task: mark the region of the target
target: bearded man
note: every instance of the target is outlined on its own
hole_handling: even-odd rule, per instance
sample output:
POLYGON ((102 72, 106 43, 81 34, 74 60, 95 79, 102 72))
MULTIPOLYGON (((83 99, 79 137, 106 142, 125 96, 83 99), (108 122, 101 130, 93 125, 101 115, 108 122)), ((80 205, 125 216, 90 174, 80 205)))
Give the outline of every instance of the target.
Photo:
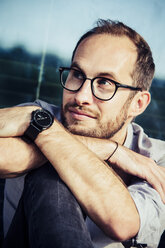
POLYGON ((63 103, 61 108, 39 100, 8 109, 1 109, 0 131, 1 141, 1 175, 5 177, 14 177, 33 170, 27 175, 24 183, 24 177, 7 180, 5 188, 4 224, 6 233, 10 225, 3 247, 58 247, 62 248, 113 247, 157 247, 165 225, 165 172, 163 167, 165 163, 165 142, 150 138, 144 133, 142 128, 133 122, 134 118, 144 112, 150 101, 149 89, 154 75, 154 64, 150 48, 144 39, 132 29, 122 23, 108 20, 99 20, 97 26, 90 30, 80 38, 73 53, 71 67, 60 67, 60 77, 63 88, 63 103), (17 205, 24 186, 24 191, 18 206, 17 205), (10 160, 6 157, 10 151, 10 160), (9 224, 14 214, 13 222, 9 224))

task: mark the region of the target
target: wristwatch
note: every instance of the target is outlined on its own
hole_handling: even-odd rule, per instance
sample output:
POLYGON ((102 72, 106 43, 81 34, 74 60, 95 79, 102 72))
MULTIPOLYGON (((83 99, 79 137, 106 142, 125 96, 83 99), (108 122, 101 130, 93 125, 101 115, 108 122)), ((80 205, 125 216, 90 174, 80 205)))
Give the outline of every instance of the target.
POLYGON ((47 129, 53 124, 54 118, 52 114, 48 111, 44 109, 38 109, 34 111, 33 110, 31 117, 30 125, 29 126, 25 132, 24 134, 24 138, 33 141, 36 139, 39 133, 47 129))

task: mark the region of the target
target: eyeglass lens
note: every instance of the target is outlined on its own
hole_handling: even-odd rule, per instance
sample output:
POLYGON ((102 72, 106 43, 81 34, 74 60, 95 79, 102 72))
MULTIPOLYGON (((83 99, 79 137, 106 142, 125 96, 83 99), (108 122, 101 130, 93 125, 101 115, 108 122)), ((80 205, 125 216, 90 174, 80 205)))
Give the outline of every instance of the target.
MULTIPOLYGON (((102 77, 97 77, 90 81, 92 81, 92 91, 93 93, 96 97, 104 100, 109 99, 112 97, 116 89, 116 87, 114 83, 109 80, 102 77)), ((77 70, 71 69, 66 69, 62 71, 61 77, 63 86, 67 89, 72 91, 76 91, 79 90, 82 85, 85 81, 86 79, 83 73, 77 70)))

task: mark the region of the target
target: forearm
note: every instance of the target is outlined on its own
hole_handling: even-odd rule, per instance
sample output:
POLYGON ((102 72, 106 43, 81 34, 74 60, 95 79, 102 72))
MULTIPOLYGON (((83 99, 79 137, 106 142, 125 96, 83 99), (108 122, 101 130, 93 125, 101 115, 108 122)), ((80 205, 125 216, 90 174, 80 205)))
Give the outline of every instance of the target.
POLYGON ((55 168, 61 178, 68 186, 87 213, 94 221, 97 224, 107 233, 112 237, 119 239, 125 239, 133 236, 138 232, 139 226, 139 217, 133 201, 126 187, 118 178, 112 169, 103 162, 91 151, 66 131, 58 122, 54 122, 53 126, 49 129, 40 134, 36 140, 36 143, 39 148, 55 168))
POLYGON ((31 118, 31 112, 39 108, 38 106, 25 106, 23 107, 16 107, 6 108, 0 109, 0 136, 1 138, 14 137, 22 136, 27 128, 28 128, 31 118))
POLYGON ((97 155, 100 159, 104 161, 107 160, 110 155, 111 154, 112 154, 116 146, 115 142, 111 141, 107 139, 102 139, 90 137, 88 137, 77 135, 73 135, 78 141, 82 143, 90 150, 97 155))
POLYGON ((42 153, 41 153, 36 145, 32 143, 29 144, 25 142, 20 138, 16 137, 13 137, 9 138, 0 138, 0 178, 15 177, 25 173, 34 168, 36 168, 40 166, 46 162, 46 159, 42 153))
POLYGON ((43 154, 41 153, 36 145, 32 143, 29 144, 25 142, 18 136, 22 136, 24 132, 27 128, 29 124, 31 117, 31 112, 39 108, 40 107, 34 106, 28 106, 24 107, 16 107, 0 109, 0 167, 0 177, 15 177, 27 172, 32 169, 42 165, 46 160, 43 154))
MULTIPOLYGON (((102 161, 106 161, 109 165, 117 174, 117 176, 119 176, 127 186, 129 185, 131 177, 131 175, 128 170, 126 171, 122 163, 123 161, 123 159, 117 163, 113 163, 107 158, 111 158, 111 157, 112 153, 114 155, 112 157, 116 157, 117 150, 124 150, 127 154, 127 150, 122 146, 118 144, 118 147, 116 147, 116 143, 112 141, 107 139, 103 139, 87 137, 76 135, 74 135, 75 138, 82 143, 89 149, 99 157, 102 161)), ((130 168, 132 165, 132 163, 130 163, 130 168)), ((127 160, 128 159, 124 160, 127 161, 127 160)))

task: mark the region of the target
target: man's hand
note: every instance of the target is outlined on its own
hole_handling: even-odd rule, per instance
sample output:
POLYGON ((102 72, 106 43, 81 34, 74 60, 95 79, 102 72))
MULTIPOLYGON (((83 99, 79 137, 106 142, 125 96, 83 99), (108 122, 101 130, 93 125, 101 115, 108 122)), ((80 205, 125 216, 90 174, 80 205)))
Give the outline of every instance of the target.
MULTIPOLYGON (((119 145, 119 146, 115 153, 108 162, 111 166, 127 185, 130 183, 131 175, 135 176, 147 181, 160 195, 163 202, 165 203, 165 167, 159 166, 151 159, 135 152, 123 146, 119 145)), ((112 154, 116 146, 114 142, 107 140, 103 140, 94 138, 78 136, 74 136, 85 145, 92 151, 102 160, 106 161, 110 154, 112 154)))
POLYGON ((147 181, 160 195, 163 202, 165 203, 165 168, 157 165, 153 160, 149 158, 135 152, 123 146, 119 146, 117 150, 114 155, 110 158, 109 162, 113 164, 113 166, 114 166, 129 174, 136 176, 147 181))
POLYGON ((34 143, 26 143, 19 137, 12 137, 10 138, 0 138, 0 178, 10 178, 19 176, 28 172, 29 171, 42 165, 47 161, 46 159, 40 151, 35 145, 34 143))
POLYGON ((31 117, 31 112, 40 107, 32 106, 26 106, 24 107, 16 107, 0 109, 0 137, 11 137, 22 136, 27 128, 29 124, 31 117))

